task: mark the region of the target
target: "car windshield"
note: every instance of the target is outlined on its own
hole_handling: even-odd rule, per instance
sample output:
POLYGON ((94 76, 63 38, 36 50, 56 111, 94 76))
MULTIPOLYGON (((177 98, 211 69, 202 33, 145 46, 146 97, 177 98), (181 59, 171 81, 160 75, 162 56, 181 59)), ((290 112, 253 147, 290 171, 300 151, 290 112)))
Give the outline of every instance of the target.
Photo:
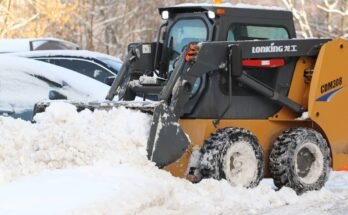
POLYGON ((196 18, 189 19, 182 19, 176 22, 170 30, 169 39, 167 45, 170 51, 170 58, 168 70, 169 74, 173 69, 173 65, 176 59, 181 53, 189 43, 206 41, 208 38, 208 30, 203 20, 196 18))

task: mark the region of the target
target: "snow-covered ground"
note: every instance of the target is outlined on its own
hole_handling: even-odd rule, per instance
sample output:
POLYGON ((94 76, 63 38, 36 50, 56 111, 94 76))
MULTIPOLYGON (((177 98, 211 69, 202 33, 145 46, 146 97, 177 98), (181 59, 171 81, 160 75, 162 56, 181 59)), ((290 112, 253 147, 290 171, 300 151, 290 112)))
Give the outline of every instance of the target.
POLYGON ((145 148, 151 117, 142 113, 121 108, 107 112, 103 111, 77 113, 72 105, 56 103, 44 113, 37 116, 36 124, 4 117, 0 117, 0 214, 26 215, 67 214, 75 215, 130 214, 273 214, 348 214, 348 173, 340 172, 333 172, 325 188, 320 191, 306 193, 300 196, 287 187, 275 192, 271 179, 263 180, 259 186, 253 189, 231 186, 225 181, 205 180, 195 185, 183 179, 173 177, 168 172, 159 169, 146 158, 145 148))

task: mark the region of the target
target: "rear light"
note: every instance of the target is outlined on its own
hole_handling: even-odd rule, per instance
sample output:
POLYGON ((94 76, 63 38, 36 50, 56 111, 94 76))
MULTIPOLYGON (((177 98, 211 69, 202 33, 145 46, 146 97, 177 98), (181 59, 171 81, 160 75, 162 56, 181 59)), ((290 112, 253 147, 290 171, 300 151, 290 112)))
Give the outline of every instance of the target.
POLYGON ((220 8, 216 9, 216 14, 219 15, 224 15, 225 14, 225 10, 220 8))
POLYGON ((254 59, 252 60, 242 60, 242 65, 246 67, 257 67, 270 68, 274 68, 281 67, 285 65, 285 60, 283 59, 254 59))
POLYGON ((214 4, 222 4, 222 0, 214 0, 214 4))

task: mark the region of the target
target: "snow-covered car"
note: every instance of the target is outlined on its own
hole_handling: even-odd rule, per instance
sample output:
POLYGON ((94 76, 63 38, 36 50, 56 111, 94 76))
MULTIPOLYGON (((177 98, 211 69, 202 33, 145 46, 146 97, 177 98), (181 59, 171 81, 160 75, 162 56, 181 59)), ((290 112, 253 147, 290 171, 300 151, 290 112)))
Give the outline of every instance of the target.
POLYGON ((118 58, 108 55, 97 52, 95 52, 84 50, 48 50, 46 51, 25 52, 19 53, 14 53, 13 55, 34 59, 50 63, 73 70, 104 83, 111 85, 112 82, 106 82, 116 76, 122 65, 122 61, 118 58))
POLYGON ((32 119, 33 106, 38 102, 44 100, 66 99, 84 101, 104 99, 109 89, 109 86, 93 79, 80 74, 74 71, 47 63, 25 58, 13 56, 1 55, 0 58, 0 114, 28 120, 32 119))
POLYGON ((80 46, 76 44, 65 40, 54 38, 22 38, 20 39, 0 39, 0 53, 5 53, 22 52, 27 51, 48 50, 78 50, 80 46))

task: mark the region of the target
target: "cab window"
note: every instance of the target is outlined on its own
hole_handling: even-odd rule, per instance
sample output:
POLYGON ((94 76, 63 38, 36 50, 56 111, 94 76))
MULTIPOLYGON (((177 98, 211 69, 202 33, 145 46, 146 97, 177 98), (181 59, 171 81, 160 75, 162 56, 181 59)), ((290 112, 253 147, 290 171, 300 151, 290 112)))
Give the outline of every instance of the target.
POLYGON ((175 60, 181 53, 189 43, 196 42, 202 42, 208 40, 208 30, 203 20, 196 18, 189 19, 183 19, 176 22, 170 30, 169 39, 167 45, 170 51, 170 56, 168 72, 171 72, 173 69, 175 60))
POLYGON ((227 37, 228 42, 229 41, 250 40, 280 40, 289 39, 289 35, 287 31, 283 27, 267 26, 243 25, 245 24, 233 24, 229 29, 227 37))
MULTIPOLYGON (((169 57, 168 74, 169 76, 173 72, 176 60, 181 53, 189 43, 196 42, 203 42, 208 40, 208 29, 206 25, 202 19, 196 18, 191 18, 189 19, 182 19, 176 22, 170 30, 169 39, 167 45, 170 51, 169 57)), ((195 96, 198 92, 201 86, 202 82, 202 77, 199 77, 195 82, 191 94, 191 98, 195 96)))
MULTIPOLYGON (((258 40, 280 40, 289 39, 289 35, 287 31, 283 27, 267 26, 262 26, 239 24, 232 24, 229 29, 227 37, 228 42, 229 41, 258 40)), ((278 68, 245 68, 244 72, 271 88, 275 88, 279 70, 278 68)), ((253 96, 257 95, 254 91, 240 83, 234 80, 232 85, 234 89, 233 90, 233 94, 237 96, 253 96)), ((228 76, 226 75, 221 77, 220 83, 221 89, 224 94, 228 95, 228 76)))

